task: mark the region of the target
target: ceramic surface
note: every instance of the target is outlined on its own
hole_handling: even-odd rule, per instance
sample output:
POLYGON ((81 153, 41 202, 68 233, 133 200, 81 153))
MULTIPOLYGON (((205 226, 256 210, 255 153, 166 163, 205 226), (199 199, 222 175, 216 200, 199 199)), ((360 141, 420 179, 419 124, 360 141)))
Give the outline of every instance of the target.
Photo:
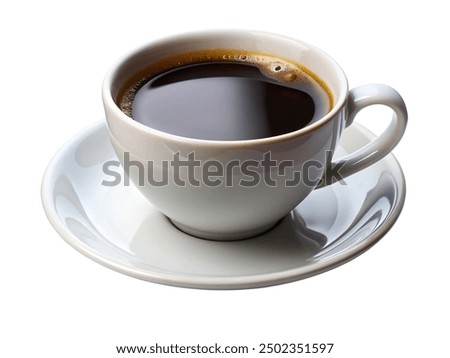
MULTIPOLYGON (((254 31, 222 30, 179 35, 148 44, 122 58, 108 73, 104 81, 102 95, 111 142, 123 165, 127 154, 133 162, 143 165, 143 170, 130 170, 131 180, 136 184, 141 181, 141 174, 152 172, 158 179, 169 173, 168 183, 164 187, 149 184, 147 180, 136 186, 150 202, 185 231, 201 237, 219 240, 232 240, 253 236, 266 230, 297 206, 315 188, 326 173, 326 182, 331 182, 336 172, 345 177, 354 174, 382 158, 394 148, 404 133, 407 121, 406 107, 400 95, 392 88, 379 84, 369 84, 349 90, 345 74, 336 62, 321 50, 309 44, 283 36, 254 31), (194 139, 162 132, 133 120, 121 111, 115 102, 120 88, 138 73, 144 73, 149 66, 177 55, 193 51, 226 49, 230 48, 269 54, 301 64, 327 85, 334 100, 331 110, 323 117, 301 129, 277 136, 247 140, 225 141, 194 139), (349 126, 358 112, 362 109, 373 104, 380 104, 390 107, 394 113, 387 129, 365 147, 340 159, 337 166, 330 165, 331 159, 328 154, 335 150, 344 128, 349 126), (209 185, 180 185, 175 178, 175 174, 164 165, 177 157, 186 160, 191 154, 201 164, 192 169, 193 177, 204 179, 204 162, 218 162, 223 169, 231 163, 257 162, 254 172, 261 179, 267 171, 273 171, 275 186, 263 179, 250 187, 241 185, 241 181, 249 178, 240 168, 227 175, 231 184, 209 185), (275 169, 268 169, 262 164, 267 153, 276 164, 275 169), (286 178, 292 178, 300 174, 301 180, 295 185, 286 185, 286 178), (278 175, 278 165, 285 161, 293 163, 284 168, 285 175, 278 175), (310 177, 304 171, 312 162, 317 173, 310 177), (198 205, 191 206, 194 199, 198 205)), ((296 76, 300 82, 307 72, 297 71, 296 76)), ((189 125, 185 118, 180 118, 180 126, 189 125)), ((186 173, 184 179, 192 176, 186 173)))
MULTIPOLYGON (((78 251, 101 264, 122 273, 152 282, 193 288, 230 289, 262 287, 299 280, 331 269, 352 259, 371 247, 391 228, 401 211, 405 196, 405 185, 401 168, 392 153, 373 165, 346 179, 346 186, 339 183, 315 190, 271 231, 251 239, 228 242, 212 241, 196 238, 179 231, 133 186, 106 187, 100 184, 105 179, 102 167, 106 161, 117 160, 109 140, 105 125, 102 121, 79 133, 58 152, 51 162, 44 176, 42 186, 42 200, 48 218, 59 234, 78 251)), ((344 155, 371 141, 374 136, 360 125, 355 124, 345 131, 336 156, 344 155)))

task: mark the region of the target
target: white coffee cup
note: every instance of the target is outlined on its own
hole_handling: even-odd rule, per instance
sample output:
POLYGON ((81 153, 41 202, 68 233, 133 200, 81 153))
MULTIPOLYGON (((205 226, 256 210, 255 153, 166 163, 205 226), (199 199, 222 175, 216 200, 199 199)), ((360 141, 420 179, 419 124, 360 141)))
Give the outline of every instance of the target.
POLYGON ((407 111, 401 96, 391 87, 378 84, 370 84, 350 90, 344 72, 333 59, 317 48, 297 40, 273 34, 253 31, 210 31, 179 35, 151 43, 125 56, 115 64, 105 78, 102 94, 110 138, 118 157, 132 181, 149 201, 164 214, 181 230, 197 237, 215 240, 232 240, 252 237, 269 229, 301 202, 316 187, 330 184, 335 179, 344 178, 369 166, 381 159, 393 149, 402 137, 407 123, 407 111), (138 73, 143 71, 148 65, 167 58, 189 52, 209 49, 231 49, 266 53, 301 64, 317 75, 328 87, 333 99, 333 105, 330 111, 322 118, 303 128, 289 133, 266 138, 226 141, 190 138, 167 133, 147 126, 133 120, 121 110, 116 102, 119 90, 138 73), (343 130, 352 123, 353 119, 360 110, 374 104, 386 105, 393 110, 392 119, 387 129, 372 142, 355 152, 333 163, 331 154, 336 148, 343 130), (158 185, 142 178, 142 172, 149 174, 149 169, 156 178, 168 177, 167 184, 158 185), (176 172, 166 164, 174 163, 175 159, 187 167, 176 172), (299 172, 303 179, 291 185, 299 172), (248 169, 253 169, 250 177, 248 169))

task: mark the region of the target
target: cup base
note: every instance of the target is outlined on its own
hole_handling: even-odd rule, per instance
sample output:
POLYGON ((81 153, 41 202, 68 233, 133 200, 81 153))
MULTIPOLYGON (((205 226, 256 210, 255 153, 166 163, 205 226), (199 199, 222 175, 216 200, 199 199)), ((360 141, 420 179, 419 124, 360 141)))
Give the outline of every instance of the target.
POLYGON ((249 239, 264 233, 272 229, 277 226, 280 220, 258 228, 250 230, 245 231, 231 232, 214 232, 199 230, 185 225, 175 221, 171 219, 169 219, 172 224, 178 229, 183 232, 197 238, 209 240, 214 241, 235 241, 240 240, 249 239))

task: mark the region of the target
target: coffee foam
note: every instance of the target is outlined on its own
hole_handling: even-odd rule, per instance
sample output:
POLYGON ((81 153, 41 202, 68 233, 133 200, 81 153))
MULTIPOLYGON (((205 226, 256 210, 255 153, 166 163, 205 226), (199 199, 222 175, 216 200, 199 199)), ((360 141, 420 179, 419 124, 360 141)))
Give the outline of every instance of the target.
POLYGON ((162 73, 181 67, 196 64, 210 62, 220 62, 243 63, 255 66, 268 78, 274 81, 290 87, 302 89, 309 85, 313 85, 321 87, 328 97, 330 111, 334 104, 334 98, 330 89, 326 83, 310 70, 304 66, 286 59, 267 54, 235 49, 211 49, 191 52, 169 57, 156 62, 135 74, 120 90, 116 98, 116 102, 121 110, 131 118, 132 106, 135 94, 141 87, 151 79, 162 73))

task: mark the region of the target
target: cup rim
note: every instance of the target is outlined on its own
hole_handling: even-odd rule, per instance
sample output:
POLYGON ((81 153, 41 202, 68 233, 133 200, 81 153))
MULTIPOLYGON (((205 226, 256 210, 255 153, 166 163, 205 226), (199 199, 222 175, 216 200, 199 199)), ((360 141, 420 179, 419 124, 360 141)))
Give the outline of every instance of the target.
MULTIPOLYGON (((105 108, 107 107, 114 112, 113 118, 117 118, 120 122, 141 132, 181 143, 199 146, 214 146, 237 147, 270 144, 281 142, 304 136, 309 134, 329 123, 338 113, 345 104, 347 99, 348 91, 348 81, 343 70, 335 60, 321 49, 304 41, 278 34, 268 32, 253 30, 238 30, 220 29, 220 30, 188 32, 186 33, 165 37, 158 40, 149 42, 129 52, 116 61, 105 76, 102 86, 102 95, 105 108), (212 37, 217 36, 247 36, 250 34, 261 36, 266 36, 277 37, 284 40, 289 40, 308 47, 327 60, 327 62, 336 69, 339 77, 339 94, 334 99, 334 104, 330 111, 324 116, 316 121, 304 127, 297 130, 275 136, 250 139, 228 140, 205 139, 188 137, 167 132, 153 128, 134 120, 123 112, 116 103, 111 92, 113 80, 122 64, 128 61, 145 49, 161 44, 184 38, 187 39, 206 34, 212 37)), ((107 117, 108 122, 112 119, 107 117)))

